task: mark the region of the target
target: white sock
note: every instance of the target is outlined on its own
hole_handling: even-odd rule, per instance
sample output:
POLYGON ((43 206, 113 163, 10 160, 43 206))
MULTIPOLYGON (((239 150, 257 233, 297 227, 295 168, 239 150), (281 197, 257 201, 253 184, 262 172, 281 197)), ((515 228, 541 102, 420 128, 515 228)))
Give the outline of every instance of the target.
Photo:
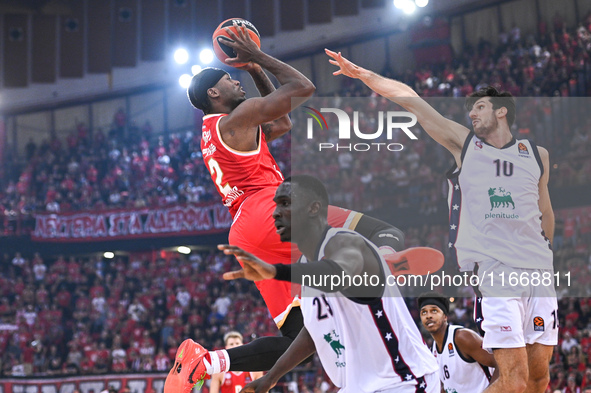
POLYGON ((223 372, 229 372, 230 363, 229 356, 226 350, 219 350, 215 351, 208 351, 211 362, 207 362, 207 357, 203 359, 205 364, 207 373, 211 375, 223 372))

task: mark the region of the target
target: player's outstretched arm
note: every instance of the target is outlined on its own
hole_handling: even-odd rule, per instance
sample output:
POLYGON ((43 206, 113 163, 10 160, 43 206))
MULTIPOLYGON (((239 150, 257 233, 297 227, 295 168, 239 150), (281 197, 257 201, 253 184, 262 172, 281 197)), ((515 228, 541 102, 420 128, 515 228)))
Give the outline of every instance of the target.
POLYGON ((218 245, 218 249, 229 255, 233 254, 242 264, 243 266, 242 270, 227 272, 222 275, 225 280, 232 280, 242 278, 252 281, 258 281, 275 278, 276 274, 276 267, 263 261, 252 254, 245 251, 238 247, 230 245, 218 245))
POLYGON ((244 26, 236 27, 238 35, 227 27, 226 31, 234 41, 226 44, 232 47, 238 55, 234 58, 225 60, 228 64, 253 62, 272 73, 277 79, 281 85, 278 89, 263 97, 254 98, 247 100, 237 107, 227 118, 224 125, 228 129, 234 130, 254 127, 277 119, 289 113, 293 108, 302 104, 315 92, 315 86, 311 81, 294 68, 262 52, 249 36, 244 26))
POLYGON ((391 100, 417 116, 417 120, 429 135, 453 154, 458 162, 464 142, 469 132, 467 128, 444 117, 419 96, 412 88, 405 84, 379 75, 355 64, 342 56, 342 54, 325 49, 326 54, 331 58, 328 62, 339 67, 332 75, 343 75, 360 80, 376 93, 391 100))
POLYGON ((312 355, 315 351, 314 343, 306 327, 303 327, 294 341, 287 350, 278 360, 265 376, 252 382, 244 387, 242 392, 259 393, 265 393, 275 386, 280 378, 312 355))
POLYGON ((553 242, 554 231, 555 225, 555 218, 549 194, 548 186, 550 165, 549 162, 549 154, 546 148, 538 147, 538 151, 543 165, 544 172, 539 182, 539 209, 542 214, 541 221, 541 225, 545 235, 549 239, 552 244, 553 242))
MULTIPOLYGON (((310 286, 325 292, 336 292, 347 288, 342 282, 334 283, 330 280, 323 280, 318 284, 312 282, 311 277, 339 277, 344 273, 350 275, 360 274, 366 266, 364 260, 370 260, 375 257, 360 236, 355 236, 347 234, 339 234, 332 239, 327 246, 324 259, 317 261, 311 261, 307 263, 283 264, 277 264, 273 265, 265 262, 253 255, 235 246, 229 245, 218 245, 218 248, 228 255, 233 255, 242 263, 243 269, 224 273, 222 277, 226 280, 232 280, 242 278, 252 281, 259 281, 269 279, 275 279, 310 286)), ((380 273, 376 258, 376 266, 369 266, 368 273, 373 274, 380 273)))

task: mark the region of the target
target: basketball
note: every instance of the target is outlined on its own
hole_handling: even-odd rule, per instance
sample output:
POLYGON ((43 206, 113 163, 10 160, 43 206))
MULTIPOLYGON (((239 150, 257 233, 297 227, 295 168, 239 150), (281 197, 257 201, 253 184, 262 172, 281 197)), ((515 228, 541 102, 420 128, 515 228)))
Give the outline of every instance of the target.
MULTIPOLYGON (((245 26, 250 37, 260 49, 260 34, 254 25, 250 22, 244 19, 238 18, 232 18, 224 21, 217 27, 212 36, 214 52, 216 56, 222 63, 227 64, 224 59, 237 57, 232 47, 225 44, 233 41, 224 28, 229 27, 235 34, 239 34, 234 26, 234 23, 239 26, 245 26)), ((234 67, 240 67, 246 65, 246 63, 237 63, 231 65, 234 67)))

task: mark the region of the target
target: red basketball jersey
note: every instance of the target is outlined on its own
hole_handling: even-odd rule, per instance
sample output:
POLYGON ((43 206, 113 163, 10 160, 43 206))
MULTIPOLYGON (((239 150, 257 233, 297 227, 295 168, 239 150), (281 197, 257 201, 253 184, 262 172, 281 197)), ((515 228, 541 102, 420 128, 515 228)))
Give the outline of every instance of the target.
POLYGON ((235 372, 231 371, 226 373, 225 373, 222 385, 221 386, 220 393, 239 393, 243 387, 252 381, 252 379, 249 372, 235 372))
POLYGON ((269 151, 262 129, 259 126, 257 150, 245 152, 234 150, 223 142, 219 128, 219 121, 225 114, 204 115, 203 119, 201 148, 205 164, 209 171, 225 206, 229 208, 230 214, 234 217, 243 201, 251 195, 265 188, 278 186, 283 180, 283 176, 277 164, 269 151))

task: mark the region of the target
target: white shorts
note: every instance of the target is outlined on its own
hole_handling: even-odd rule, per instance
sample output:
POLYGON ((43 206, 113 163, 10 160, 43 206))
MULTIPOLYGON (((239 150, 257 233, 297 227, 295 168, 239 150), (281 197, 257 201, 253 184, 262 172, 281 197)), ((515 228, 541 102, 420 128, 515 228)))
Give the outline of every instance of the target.
POLYGON ((481 326, 485 333, 483 340, 483 349, 524 347, 528 344, 538 343, 551 346, 557 345, 558 339, 558 308, 556 294, 554 286, 554 273, 552 269, 536 269, 514 268, 497 261, 478 262, 479 291, 482 297, 481 304, 481 321, 476 320, 481 326))
POLYGON ((417 380, 405 381, 400 383, 395 387, 394 387, 378 391, 374 393, 417 393, 415 392, 423 393, 441 393, 441 383, 439 377, 439 371, 436 372, 429 374, 424 375, 423 380, 418 383, 417 380), (424 383, 424 386, 421 385, 424 383))

